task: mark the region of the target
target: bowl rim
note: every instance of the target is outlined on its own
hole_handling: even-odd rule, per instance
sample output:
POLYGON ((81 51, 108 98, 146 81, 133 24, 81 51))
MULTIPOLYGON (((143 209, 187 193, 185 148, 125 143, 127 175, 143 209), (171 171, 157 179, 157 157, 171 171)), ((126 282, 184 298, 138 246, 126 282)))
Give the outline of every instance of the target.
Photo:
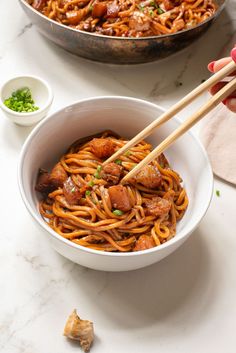
POLYGON ((107 38, 112 40, 135 41, 142 41, 150 39, 160 39, 174 36, 191 31, 192 30, 210 22, 214 19, 216 19, 221 12, 224 8, 228 0, 222 0, 224 1, 218 8, 214 14, 202 22, 195 26, 188 29, 187 29, 173 33, 156 36, 138 37, 140 38, 132 37, 124 37, 110 36, 97 33, 88 32, 77 29, 67 26, 49 18, 33 8, 26 0, 19 0, 23 5, 27 7, 33 12, 37 15, 47 20, 53 24, 55 24, 62 28, 66 28, 71 31, 76 33, 80 33, 84 35, 88 35, 97 37, 102 38, 107 38))
POLYGON ((45 80, 38 76, 34 75, 20 75, 18 76, 14 76, 11 78, 5 81, 5 83, 1 86, 0 91, 0 106, 7 114, 11 114, 12 116, 21 118, 24 117, 34 117, 40 114, 44 111, 52 104, 53 98, 53 92, 49 84, 45 80), (22 112, 17 112, 13 110, 12 110, 5 105, 3 100, 2 97, 2 93, 5 87, 13 81, 18 80, 20 79, 32 79, 36 81, 36 82, 40 82, 47 90, 47 97, 48 95, 46 102, 37 110, 32 112, 26 113, 22 112))
MULTIPOLYGON (((204 217, 210 205, 213 194, 213 188, 214 182, 213 173, 207 153, 198 137, 191 130, 186 133, 190 134, 192 138, 198 146, 205 160, 207 170, 209 175, 208 186, 208 194, 201 212, 189 230, 182 230, 167 242, 157 247, 145 250, 134 252, 121 253, 109 252, 91 249, 82 246, 74 243, 67 239, 61 236, 48 226, 46 222, 37 214, 33 210, 25 194, 23 184, 23 167, 25 156, 27 152, 28 146, 35 135, 37 135, 43 125, 47 124, 47 120, 54 119, 59 114, 66 110, 70 111, 73 107, 90 101, 103 100, 105 101, 110 100, 116 100, 134 102, 138 102, 159 110, 164 112, 164 109, 158 105, 142 99, 125 96, 96 96, 79 100, 69 105, 59 109, 45 118, 36 126, 33 129, 28 136, 23 145, 20 154, 17 169, 17 174, 18 184, 21 196, 25 205, 32 217, 40 227, 48 233, 47 235, 51 235, 65 245, 73 248, 97 255, 109 257, 134 257, 142 254, 147 255, 151 253, 160 251, 177 243, 193 232, 204 217)), ((180 124, 184 121, 177 117, 171 118, 180 124)))

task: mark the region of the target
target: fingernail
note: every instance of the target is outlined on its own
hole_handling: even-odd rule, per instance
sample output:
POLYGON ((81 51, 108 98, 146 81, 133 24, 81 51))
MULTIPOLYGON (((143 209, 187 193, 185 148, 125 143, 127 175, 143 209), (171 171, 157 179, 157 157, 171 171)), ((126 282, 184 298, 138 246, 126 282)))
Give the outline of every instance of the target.
POLYGON ((214 69, 215 61, 213 61, 208 64, 208 69, 210 72, 214 72, 214 69))
POLYGON ((228 97, 227 102, 227 107, 231 110, 235 112, 236 110, 236 98, 231 98, 229 99, 228 97))
POLYGON ((231 104, 236 106, 236 96, 235 95, 231 95, 229 96, 222 101, 223 104, 225 105, 230 101, 231 104))
POLYGON ((231 54, 232 59, 236 62, 236 47, 232 49, 231 54))

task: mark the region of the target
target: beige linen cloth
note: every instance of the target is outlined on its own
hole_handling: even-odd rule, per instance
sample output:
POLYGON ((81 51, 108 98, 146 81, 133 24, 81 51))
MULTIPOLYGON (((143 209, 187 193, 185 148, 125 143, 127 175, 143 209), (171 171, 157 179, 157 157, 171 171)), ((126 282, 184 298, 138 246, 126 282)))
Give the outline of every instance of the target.
POLYGON ((227 181, 236 185, 236 113, 231 112, 222 104, 221 104, 211 112, 203 121, 200 133, 200 137, 207 151, 212 167, 214 174, 227 181))
MULTIPOLYGON (((203 119, 200 131, 200 137, 206 149, 215 175, 227 181, 236 185, 236 113, 231 112, 221 103, 210 113, 203 119)), ((230 49, 222 53, 219 57, 229 56, 230 49)), ((236 35, 232 42, 231 48, 233 48, 236 41, 236 35)))

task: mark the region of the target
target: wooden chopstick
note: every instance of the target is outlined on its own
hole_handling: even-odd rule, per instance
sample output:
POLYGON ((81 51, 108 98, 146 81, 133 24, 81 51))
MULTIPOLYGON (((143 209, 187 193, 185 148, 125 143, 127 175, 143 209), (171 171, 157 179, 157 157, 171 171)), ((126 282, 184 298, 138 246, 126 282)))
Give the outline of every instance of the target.
POLYGON ((133 138, 129 141, 121 148, 105 161, 104 160, 103 166, 113 161, 128 150, 130 148, 135 145, 148 136, 159 126, 166 122, 199 96, 200 95, 214 85, 219 81, 228 76, 234 71, 236 70, 236 64, 233 60, 218 72, 213 75, 207 80, 198 86, 170 108, 159 117, 150 124, 133 138))
POLYGON ((211 98, 196 112, 192 115, 185 121, 163 141, 134 168, 121 180, 121 183, 124 184, 128 181, 127 180, 133 177, 144 167, 151 162, 156 158, 166 149, 171 145, 180 137, 201 119, 227 97, 236 90, 236 76, 226 85, 211 98))

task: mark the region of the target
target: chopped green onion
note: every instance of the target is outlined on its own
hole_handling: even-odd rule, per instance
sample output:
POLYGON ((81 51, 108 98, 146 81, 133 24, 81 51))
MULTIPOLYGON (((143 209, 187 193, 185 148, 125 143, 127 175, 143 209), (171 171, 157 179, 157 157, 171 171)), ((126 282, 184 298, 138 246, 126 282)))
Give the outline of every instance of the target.
POLYGON ((117 209, 112 212, 115 216, 121 216, 125 213, 122 211, 117 209))
POLYGON ((164 13, 164 9, 163 11, 159 6, 157 10, 158 14, 163 14, 164 13))
POLYGON ((97 170, 94 174, 94 177, 98 179, 100 179, 101 178, 100 173, 102 169, 102 167, 100 164, 97 168, 97 170))
POLYGON ((94 175, 94 176, 96 179, 100 179, 100 173, 99 172, 95 172, 94 175))
POLYGON ((76 189, 75 186, 71 189, 72 194, 73 193, 74 193, 76 189))
POLYGON ((91 187, 92 187, 94 186, 94 182, 92 180, 88 182, 88 186, 91 187))
POLYGON ((129 150, 125 152, 124 155, 126 156, 130 156, 131 154, 131 152, 129 150))
POLYGON ((119 165, 123 164, 121 163, 123 162, 119 159, 116 159, 114 162, 119 165))
POLYGON ((139 6, 140 11, 144 12, 142 11, 144 11, 144 6, 140 5, 139 6))
POLYGON ((216 196, 219 197, 220 197, 220 191, 218 190, 216 190, 216 196))
POLYGON ((32 98, 30 90, 28 87, 24 87, 13 92, 11 96, 9 98, 5 99, 4 104, 10 109, 17 112, 28 113, 33 112, 39 109, 40 108, 34 105, 35 104, 34 100, 32 98))
POLYGON ((90 196, 91 195, 91 191, 87 190, 86 190, 85 194, 86 196, 90 196))
POLYGON ((149 10, 149 15, 151 16, 155 15, 154 14, 153 10, 149 10))
POLYGON ((89 7, 89 11, 92 11, 93 10, 93 6, 91 4, 89 7))

